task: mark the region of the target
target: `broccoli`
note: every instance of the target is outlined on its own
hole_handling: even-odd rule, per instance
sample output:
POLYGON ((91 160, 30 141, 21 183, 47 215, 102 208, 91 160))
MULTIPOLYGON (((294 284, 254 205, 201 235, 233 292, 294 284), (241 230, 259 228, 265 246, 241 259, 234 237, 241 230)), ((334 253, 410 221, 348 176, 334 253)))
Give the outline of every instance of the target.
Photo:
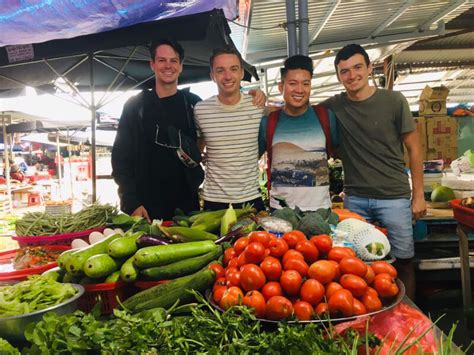
POLYGON ((302 219, 300 219, 297 229, 303 232, 307 236, 317 235, 322 234, 329 234, 331 231, 329 224, 323 219, 319 213, 315 212, 306 213, 302 219))
POLYGON ((273 217, 276 217, 287 221, 291 223, 294 229, 298 226, 299 219, 296 214, 294 210, 288 207, 283 207, 285 208, 275 210, 272 214, 273 217))
POLYGON ((329 208, 318 208, 316 211, 316 213, 320 214, 323 219, 326 220, 328 219, 331 213, 331 209, 329 208))
POLYGON ((337 225, 339 221, 339 217, 336 213, 332 212, 331 212, 329 217, 326 220, 328 223, 333 225, 337 225))

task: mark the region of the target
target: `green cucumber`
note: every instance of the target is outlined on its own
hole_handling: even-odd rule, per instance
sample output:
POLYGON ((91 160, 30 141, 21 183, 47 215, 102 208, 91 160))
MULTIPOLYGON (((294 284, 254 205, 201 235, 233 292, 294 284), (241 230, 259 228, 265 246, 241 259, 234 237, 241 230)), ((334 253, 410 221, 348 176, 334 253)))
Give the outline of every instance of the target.
POLYGON ((178 299, 180 304, 185 304, 193 301, 194 296, 186 290, 194 290, 202 293, 207 289, 212 286, 215 278, 215 272, 210 269, 204 269, 190 275, 186 276, 164 283, 158 285, 138 293, 123 302, 123 306, 134 313, 153 308, 160 307, 165 309, 171 307, 178 299))
POLYGON ((136 240, 145 233, 141 231, 135 233, 131 235, 116 239, 110 242, 108 246, 108 253, 111 257, 118 258, 127 257, 134 254, 137 250, 136 240))
POLYGON ((84 264, 90 257, 94 255, 107 253, 109 243, 114 240, 118 238, 122 238, 122 234, 117 233, 107 237, 101 241, 76 251, 72 253, 69 259, 66 264, 66 269, 70 274, 78 276, 82 276, 84 273, 84 264))
POLYGON ((79 283, 81 277, 73 275, 67 272, 63 275, 62 283, 79 283))
POLYGON ((88 277, 89 276, 85 276, 81 278, 79 282, 80 285, 89 285, 98 284, 103 282, 103 278, 100 279, 88 277))
POLYGON ((58 266, 53 268, 52 268, 42 273, 42 275, 44 275, 55 281, 61 282, 63 279, 66 272, 58 266))
POLYGON ((204 254, 217 248, 216 244, 211 241, 198 241, 196 242, 178 243, 174 244, 153 246, 142 248, 137 251, 134 257, 134 265, 141 269, 169 264, 177 261, 204 254))
POLYGON ((140 275, 143 275, 146 279, 155 280, 168 280, 191 274, 201 269, 213 261, 219 258, 219 256, 223 254, 222 247, 217 247, 216 249, 202 255, 192 258, 186 259, 162 266, 148 268, 140 271, 140 275))
POLYGON ((105 277, 109 275, 120 268, 121 263, 113 258, 109 255, 104 253, 105 254, 100 254, 94 255, 87 259, 86 263, 84 265, 84 272, 88 277, 95 278, 100 278, 105 277))
POLYGON ((126 282, 133 282, 137 279, 139 270, 137 268, 134 264, 135 254, 128 259, 123 264, 120 269, 120 279, 126 282))
POLYGON ((115 282, 119 281, 120 277, 120 270, 118 270, 112 273, 108 276, 107 277, 104 282, 107 283, 111 282, 115 282))

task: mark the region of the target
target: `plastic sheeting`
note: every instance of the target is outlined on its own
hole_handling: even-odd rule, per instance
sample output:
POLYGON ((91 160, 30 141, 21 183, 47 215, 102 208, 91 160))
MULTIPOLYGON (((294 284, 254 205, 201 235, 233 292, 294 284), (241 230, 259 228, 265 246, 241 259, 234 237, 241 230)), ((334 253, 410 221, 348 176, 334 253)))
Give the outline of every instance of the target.
POLYGON ((0 10, 0 46, 38 43, 56 39, 62 39, 106 31, 130 26, 144 22, 205 12, 214 9, 223 9, 226 19, 233 19, 238 15, 237 0, 185 0, 181 1, 161 0, 111 0, 107 1, 95 0, 2 0, 0 10))

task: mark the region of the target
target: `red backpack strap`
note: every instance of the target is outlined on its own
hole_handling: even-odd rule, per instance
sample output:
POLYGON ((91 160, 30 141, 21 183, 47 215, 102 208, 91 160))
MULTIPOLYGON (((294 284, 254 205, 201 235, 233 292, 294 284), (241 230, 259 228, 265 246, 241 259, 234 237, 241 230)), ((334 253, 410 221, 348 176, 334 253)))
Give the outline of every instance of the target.
POLYGON ((267 186, 269 192, 271 188, 271 173, 272 151, 272 146, 273 138, 276 128, 281 110, 279 108, 278 110, 271 112, 268 117, 266 129, 266 140, 267 162, 267 186))
POLYGON ((327 112, 327 108, 320 104, 312 106, 318 118, 324 133, 326 141, 326 150, 329 158, 330 157, 334 157, 334 152, 331 139, 331 130, 328 111, 327 112))

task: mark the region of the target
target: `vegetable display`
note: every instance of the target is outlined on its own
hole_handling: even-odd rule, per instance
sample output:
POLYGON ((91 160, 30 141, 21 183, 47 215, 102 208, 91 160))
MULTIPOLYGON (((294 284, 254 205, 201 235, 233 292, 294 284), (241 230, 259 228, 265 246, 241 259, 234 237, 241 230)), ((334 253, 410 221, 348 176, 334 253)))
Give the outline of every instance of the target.
POLYGON ((358 316, 381 310, 384 304, 388 304, 400 293, 396 283, 397 271, 392 265, 384 261, 377 261, 369 265, 359 259, 351 248, 346 247, 332 246, 332 239, 327 235, 318 235, 308 238, 300 231, 294 230, 284 234, 281 238, 277 238, 270 233, 263 231, 253 232, 247 236, 239 238, 232 247, 226 250, 224 256, 224 264, 226 268, 214 284, 212 298, 221 308, 227 309, 235 305, 242 304, 252 309, 258 318, 273 320, 280 320, 295 317, 300 320, 308 320, 327 317, 336 318, 358 316))
POLYGON ((44 212, 28 212, 20 219, 16 221, 16 235, 21 236, 45 236, 59 234, 76 232, 103 226, 105 225, 107 221, 117 214, 116 208, 110 205, 103 205, 96 203, 85 208, 74 214, 70 213, 66 213, 59 215, 55 215, 44 212))
POLYGON ((30 313, 50 307, 60 303, 74 296, 77 292, 75 288, 69 284, 61 284, 46 276, 32 275, 28 280, 12 285, 0 287, 0 318, 15 316, 30 313))

